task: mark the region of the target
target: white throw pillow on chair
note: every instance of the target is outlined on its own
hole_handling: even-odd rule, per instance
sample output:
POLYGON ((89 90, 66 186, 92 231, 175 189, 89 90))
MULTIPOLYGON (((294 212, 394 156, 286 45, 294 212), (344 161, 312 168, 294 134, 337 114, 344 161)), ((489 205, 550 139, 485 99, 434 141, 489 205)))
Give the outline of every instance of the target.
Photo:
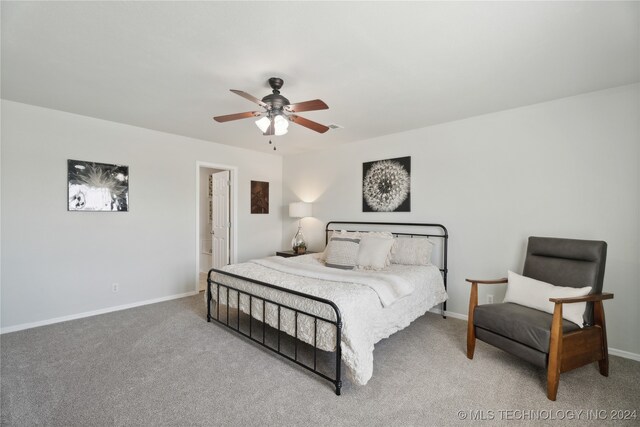
MULTIPOLYGON (((508 271, 508 284, 504 302, 510 302, 553 314, 555 303, 549 301, 549 298, 565 298, 578 297, 588 295, 592 288, 590 286, 579 288, 557 286, 508 271)), ((576 324, 582 328, 584 323, 583 317, 586 307, 586 302, 579 303, 563 304, 563 318, 576 324)))

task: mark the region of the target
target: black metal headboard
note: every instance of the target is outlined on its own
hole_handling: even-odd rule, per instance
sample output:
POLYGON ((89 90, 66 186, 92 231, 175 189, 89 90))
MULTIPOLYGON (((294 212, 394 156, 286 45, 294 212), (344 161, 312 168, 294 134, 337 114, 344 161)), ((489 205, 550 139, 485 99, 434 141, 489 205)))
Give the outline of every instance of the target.
MULTIPOLYGON (((405 223, 383 222, 336 221, 329 221, 325 228, 325 244, 328 244, 329 232, 343 230, 354 232, 355 231, 386 231, 390 232, 395 236, 408 236, 412 237, 417 236, 422 237, 439 238, 443 239, 442 248, 442 261, 440 269, 443 276, 445 290, 447 288, 448 258, 448 231, 445 225, 428 223, 405 223), (342 226, 356 226, 357 229, 350 230, 342 226), (428 230, 439 230, 438 234, 434 234, 434 232, 428 230), (335 227, 339 225, 342 227, 335 227), (410 230, 416 230, 415 232, 410 230)), ((443 304, 442 314, 445 318, 446 304, 446 300, 443 304)))

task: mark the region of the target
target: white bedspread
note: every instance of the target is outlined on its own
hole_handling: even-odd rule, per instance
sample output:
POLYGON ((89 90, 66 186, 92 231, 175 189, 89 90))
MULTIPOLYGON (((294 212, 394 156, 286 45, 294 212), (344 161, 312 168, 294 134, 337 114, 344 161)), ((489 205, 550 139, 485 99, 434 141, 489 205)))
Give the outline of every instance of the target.
MULTIPOLYGON (((342 336, 342 359, 347 369, 346 375, 356 384, 365 385, 372 376, 374 344, 407 326, 418 317, 447 298, 440 271, 434 266, 415 266, 393 265, 386 271, 379 272, 335 270, 324 266, 317 254, 289 258, 273 257, 224 267, 225 271, 333 301, 340 309, 343 323, 342 336)), ((219 274, 214 279, 219 282, 329 320, 335 320, 334 310, 326 304, 219 274)), ((317 347, 326 351, 334 351, 336 346, 336 329, 332 324, 320 321, 317 325, 317 347)), ((313 345, 314 339, 314 327, 313 318, 300 314, 298 318, 297 331, 298 339, 313 345)), ((295 332, 295 315, 293 311, 282 308, 280 316, 280 329, 292 336, 295 332)), ((265 303, 265 322, 275 328, 278 324, 278 315, 276 305, 265 303)), ((254 299, 250 312, 255 319, 263 320, 262 302, 254 299)), ((249 297, 241 294, 239 299, 241 312, 249 313, 249 297)), ((238 294, 231 289, 228 300, 230 308, 237 308, 238 294)), ((220 287, 220 300, 223 306, 227 299, 225 287, 220 287)), ((213 299, 217 300, 217 294, 214 290, 213 299)))
POLYGON ((393 274, 380 274, 370 270, 344 270, 332 268, 328 268, 322 264, 300 263, 291 259, 276 256, 268 258, 253 260, 251 262, 285 273, 312 278, 336 282, 344 282, 364 285, 370 287, 378 296, 382 305, 386 307, 392 304, 398 299, 410 294, 415 290, 415 286, 410 282, 401 276, 393 274))

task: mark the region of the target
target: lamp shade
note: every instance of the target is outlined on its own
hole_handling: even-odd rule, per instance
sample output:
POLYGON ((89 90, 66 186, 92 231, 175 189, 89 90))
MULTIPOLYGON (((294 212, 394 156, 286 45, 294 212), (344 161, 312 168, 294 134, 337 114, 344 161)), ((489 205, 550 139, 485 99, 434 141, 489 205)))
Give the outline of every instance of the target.
POLYGON ((276 115, 273 120, 274 120, 274 132, 276 136, 285 135, 288 131, 288 120, 281 115, 276 115))
POLYGON ((256 121, 255 123, 260 130, 265 134, 273 122, 273 135, 279 136, 287 134, 288 130, 288 120, 284 116, 279 114, 272 118, 265 116, 256 121))
POLYGON ((295 202, 289 204, 289 216, 295 218, 299 218, 310 217, 312 214, 312 204, 303 202, 295 202))
POLYGON ((266 132, 269 127, 271 123, 271 120, 267 117, 265 116, 255 122, 259 129, 264 133, 266 132))

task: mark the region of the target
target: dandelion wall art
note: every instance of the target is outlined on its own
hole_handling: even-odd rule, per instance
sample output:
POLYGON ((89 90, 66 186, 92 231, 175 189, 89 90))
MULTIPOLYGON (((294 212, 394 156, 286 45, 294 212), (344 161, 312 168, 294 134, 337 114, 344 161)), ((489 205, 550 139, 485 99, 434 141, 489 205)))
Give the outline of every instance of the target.
POLYGON ((128 166, 108 164, 74 160, 68 160, 68 211, 128 211, 129 203, 129 175, 128 166))
POLYGON ((363 163, 363 212, 410 212, 410 187, 411 157, 397 158, 363 163))

